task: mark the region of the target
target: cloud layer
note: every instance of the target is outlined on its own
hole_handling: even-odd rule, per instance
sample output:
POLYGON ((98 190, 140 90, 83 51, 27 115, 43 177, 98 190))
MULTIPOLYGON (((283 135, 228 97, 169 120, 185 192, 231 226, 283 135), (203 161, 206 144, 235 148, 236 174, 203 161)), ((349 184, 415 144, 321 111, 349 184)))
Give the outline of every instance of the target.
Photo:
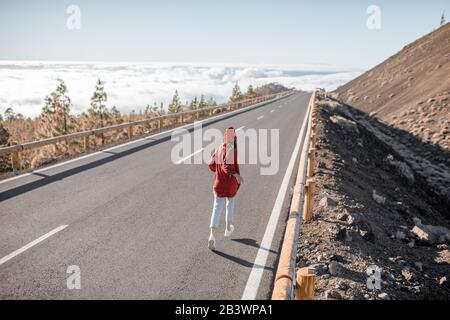
POLYGON ((183 101, 203 94, 207 97, 213 97, 220 103, 225 102, 234 85, 237 81, 243 90, 250 84, 258 86, 270 82, 277 82, 286 86, 304 90, 312 90, 318 87, 324 87, 329 90, 334 89, 359 75, 360 71, 343 71, 320 65, 300 66, 243 65, 234 64, 194 63, 75 63, 2 61, 0 65, 0 112, 11 106, 15 111, 31 117, 37 116, 41 111, 44 98, 56 88, 59 80, 65 80, 72 102, 72 113, 81 113, 88 108, 97 78, 101 79, 108 94, 108 106, 116 106, 123 112, 137 111, 154 102, 167 104, 177 88, 183 101))

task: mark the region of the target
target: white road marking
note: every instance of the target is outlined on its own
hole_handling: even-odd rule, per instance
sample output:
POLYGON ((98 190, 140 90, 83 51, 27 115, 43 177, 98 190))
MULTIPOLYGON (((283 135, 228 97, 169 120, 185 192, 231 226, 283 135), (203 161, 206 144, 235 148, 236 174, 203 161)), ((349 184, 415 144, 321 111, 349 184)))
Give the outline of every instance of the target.
POLYGON ((198 150, 186 157, 176 162, 177 166, 178 165, 182 163, 188 159, 203 151, 205 149, 203 148, 202 148, 198 150))
POLYGON ((270 113, 276 112, 275 111, 275 110, 271 110, 270 113))
POLYGON ((264 116, 261 116, 256 119, 259 120, 260 120, 264 118, 264 116))
POLYGON ((67 227, 69 225, 61 225, 46 234, 31 242, 27 244, 19 249, 0 259, 0 265, 4 264, 5 263, 20 254, 29 249, 48 238, 53 235, 61 231, 67 227))
POLYGON ((244 126, 241 127, 235 130, 237 132, 242 130, 246 127, 244 126))
MULTIPOLYGON (((33 175, 33 174, 43 172, 49 170, 68 164, 101 154, 110 151, 126 146, 144 141, 165 134, 184 128, 195 125, 194 123, 190 123, 183 126, 178 127, 165 131, 156 134, 131 141, 106 149, 96 152, 85 155, 47 167, 41 169, 35 170, 31 172, 22 174, 6 179, 0 181, 0 184, 2 184, 22 178, 33 175)), ((198 122, 208 121, 239 113, 245 110, 254 108, 257 104, 253 105, 227 113, 221 114, 208 118, 204 119, 198 122)), ((267 103, 268 104, 274 103, 275 101, 267 103)))
POLYGON ((269 252, 262 248, 270 249, 271 247, 274 235, 281 212, 283 203, 289 184, 290 180, 301 145, 303 143, 302 139, 309 113, 309 109, 305 116, 300 132, 281 185, 273 208, 261 243, 245 288, 242 296, 242 300, 254 300, 256 298, 261 280, 267 260, 269 252))

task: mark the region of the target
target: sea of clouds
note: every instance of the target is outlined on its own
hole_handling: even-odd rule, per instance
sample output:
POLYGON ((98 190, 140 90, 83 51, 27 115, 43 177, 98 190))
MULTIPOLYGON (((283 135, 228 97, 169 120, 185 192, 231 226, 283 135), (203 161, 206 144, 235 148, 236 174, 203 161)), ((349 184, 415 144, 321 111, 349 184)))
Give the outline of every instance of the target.
POLYGON ((101 78, 108 96, 107 107, 117 106, 120 111, 126 113, 142 110, 148 104, 163 102, 166 106, 177 89, 183 102, 204 94, 206 98, 213 97, 220 103, 226 102, 234 85, 238 83, 244 92, 249 84, 257 86, 272 82, 303 90, 311 90, 321 87, 332 90, 358 76, 362 72, 357 70, 341 70, 323 65, 295 66, 204 63, 124 63, 50 62, 0 61, 0 113, 9 107, 27 116, 34 117, 40 114, 44 97, 54 91, 60 80, 64 80, 68 88, 68 94, 72 100, 72 112, 78 114, 89 108, 90 101, 97 79, 101 78))

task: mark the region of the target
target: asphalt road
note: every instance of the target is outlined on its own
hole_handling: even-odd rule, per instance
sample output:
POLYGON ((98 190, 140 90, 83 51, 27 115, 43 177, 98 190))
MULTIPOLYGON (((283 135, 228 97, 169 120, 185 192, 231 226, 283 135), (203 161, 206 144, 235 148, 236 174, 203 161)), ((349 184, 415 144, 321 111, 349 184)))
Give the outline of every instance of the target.
MULTIPOLYGON (((310 94, 298 93, 290 97, 231 116, 204 122, 204 128, 216 128, 222 130, 230 126, 243 129, 238 133, 238 137, 248 129, 279 129, 280 139, 279 152, 280 166, 277 174, 268 176, 260 175, 260 165, 241 165, 241 172, 245 180, 236 199, 235 216, 236 231, 229 240, 223 237, 224 217, 223 212, 220 233, 217 237, 217 252, 207 250, 208 228, 213 201, 212 190, 213 176, 206 165, 173 164, 170 153, 176 143, 170 140, 170 133, 150 137, 16 179, 0 183, 0 299, 241 299, 259 250, 266 250, 269 256, 264 264, 261 282, 257 284, 257 299, 270 298, 290 197, 288 192, 282 195, 282 208, 270 248, 259 248, 262 241, 305 116, 310 94), (68 290, 68 266, 79 266, 81 289, 68 290)), ((289 179, 291 187, 295 176, 289 179)))

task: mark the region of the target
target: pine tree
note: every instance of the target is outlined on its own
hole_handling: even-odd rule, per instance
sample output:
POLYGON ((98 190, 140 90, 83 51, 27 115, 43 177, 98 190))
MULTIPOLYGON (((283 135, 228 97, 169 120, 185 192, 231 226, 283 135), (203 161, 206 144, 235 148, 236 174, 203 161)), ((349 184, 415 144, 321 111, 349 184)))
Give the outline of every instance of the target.
MULTIPOLYGON (((104 86, 99 78, 95 87, 95 90, 91 98, 91 106, 88 110, 89 120, 88 119, 89 125, 89 129, 96 129, 105 127, 110 119, 111 115, 105 104, 107 100, 107 94, 104 89, 104 86)), ((105 138, 103 134, 101 134, 101 144, 104 144, 105 138)))
POLYGON ((217 106, 217 102, 215 101, 213 97, 210 97, 210 98, 207 103, 207 107, 209 108, 211 107, 215 107, 217 106))
POLYGON ((189 106, 189 110, 197 110, 197 109, 199 105, 199 103, 197 97, 195 97, 191 102, 189 106))
POLYGON ((166 114, 166 112, 164 108, 164 105, 161 101, 160 106, 158 112, 158 116, 162 116, 166 114))
POLYGON ((71 100, 67 95, 67 88, 63 81, 61 81, 56 90, 44 99, 44 104, 39 120, 40 121, 37 134, 37 138, 39 139, 69 134, 73 125, 70 110, 71 100))
MULTIPOLYGON (((74 121, 70 114, 70 109, 71 101, 67 94, 67 88, 64 82, 62 80, 56 89, 56 90, 44 99, 44 105, 38 121, 39 121, 38 129, 36 131, 35 138, 40 139, 65 135, 71 132, 74 126, 74 121)), ((37 156, 33 159, 32 166, 40 165, 42 162, 46 162, 69 152, 69 145, 65 143, 58 143, 56 144, 44 147, 39 151, 37 156)))
POLYGON ((120 124, 122 121, 122 117, 120 112, 115 105, 111 108, 110 115, 112 123, 113 124, 120 124))
POLYGON ((441 18, 440 26, 441 26, 445 25, 446 21, 445 16, 445 10, 444 10, 442 15, 441 18))
POLYGON ((100 79, 98 79, 94 92, 91 98, 91 106, 88 110, 89 115, 90 119, 91 129, 101 128, 105 126, 107 121, 110 116, 110 114, 105 104, 107 100, 107 94, 104 89, 104 88, 100 79))
POLYGON ((169 105, 168 109, 168 113, 177 113, 181 112, 183 107, 179 97, 178 90, 176 90, 171 103, 169 105))
POLYGON ((206 108, 207 105, 206 104, 204 95, 201 95, 200 101, 198 107, 198 109, 202 109, 206 108))
POLYGON ((14 111, 11 107, 9 107, 5 110, 4 114, 5 118, 5 120, 9 120, 10 121, 15 119, 16 117, 16 115, 14 111))
POLYGON ((243 97, 241 90, 237 82, 233 88, 232 93, 232 94, 229 100, 231 103, 236 102, 242 99, 243 97))
POLYGON ((249 85, 247 90, 246 95, 245 93, 246 98, 250 99, 256 97, 257 95, 252 85, 249 85))

